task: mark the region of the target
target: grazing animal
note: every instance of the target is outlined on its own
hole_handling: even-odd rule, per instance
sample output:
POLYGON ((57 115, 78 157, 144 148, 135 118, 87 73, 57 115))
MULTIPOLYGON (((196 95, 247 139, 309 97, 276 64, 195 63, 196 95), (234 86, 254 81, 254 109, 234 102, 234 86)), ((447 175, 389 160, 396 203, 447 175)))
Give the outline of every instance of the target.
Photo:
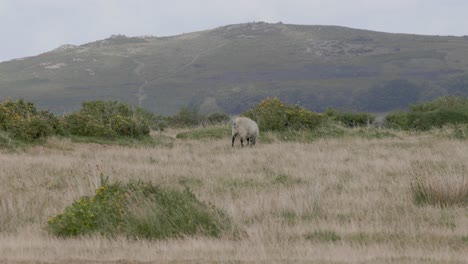
POLYGON ((232 147, 234 147, 235 138, 238 136, 240 137, 241 146, 244 147, 243 142, 245 138, 247 141, 247 145, 255 146, 256 141, 259 133, 259 129, 257 123, 249 118, 245 117, 237 117, 233 120, 232 125, 232 147))

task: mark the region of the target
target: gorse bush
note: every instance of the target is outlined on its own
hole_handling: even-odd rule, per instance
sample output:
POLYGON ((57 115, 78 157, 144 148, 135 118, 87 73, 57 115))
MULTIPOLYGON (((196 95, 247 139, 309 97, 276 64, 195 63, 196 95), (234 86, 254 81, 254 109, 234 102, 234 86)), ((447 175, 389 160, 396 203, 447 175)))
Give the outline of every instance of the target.
POLYGON ((256 121, 262 130, 266 130, 279 131, 289 129, 297 130, 298 129, 312 129, 318 126, 324 119, 324 115, 315 113, 296 105, 292 106, 282 102, 277 98, 267 98, 251 109, 243 113, 243 115, 256 121))
POLYGON ((1 129, 9 133, 13 138, 29 142, 37 140, 55 134, 63 134, 63 128, 60 120, 51 113, 44 111, 38 111, 33 103, 24 101, 23 99, 13 100, 8 99, 0 104, 0 129, 1 129))
POLYGON ((84 196, 75 201, 60 214, 49 218, 48 225, 51 232, 59 236, 74 236, 93 233, 97 233, 105 235, 114 235, 121 234, 136 238, 159 239, 192 235, 202 235, 218 237, 230 226, 230 221, 223 212, 198 200, 188 189, 181 191, 155 186, 150 183, 138 181, 133 181, 126 184, 118 182, 109 185, 105 179, 102 186, 97 189, 93 197, 84 196))
POLYGON ((348 127, 360 127, 365 126, 371 124, 375 121, 375 115, 363 112, 343 112, 332 108, 328 108, 326 111, 326 115, 330 118, 335 121, 337 121, 348 127))
POLYGON ((82 103, 82 108, 77 112, 64 116, 64 120, 65 126, 68 132, 73 135, 83 136, 104 137, 113 137, 120 136, 135 137, 148 136, 150 132, 150 121, 148 118, 148 113, 138 108, 132 107, 127 104, 114 101, 92 101, 82 103))

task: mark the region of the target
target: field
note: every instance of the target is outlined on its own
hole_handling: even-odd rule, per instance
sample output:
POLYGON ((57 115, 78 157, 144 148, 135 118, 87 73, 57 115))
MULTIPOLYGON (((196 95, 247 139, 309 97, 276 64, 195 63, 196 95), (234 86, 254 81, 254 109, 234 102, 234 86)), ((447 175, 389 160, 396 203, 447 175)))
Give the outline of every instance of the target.
POLYGON ((107 145, 73 142, 69 139, 51 138, 44 145, 34 146, 21 150, 0 153, 0 262, 15 263, 92 263, 117 261, 121 263, 216 263, 220 262, 239 263, 468 263, 468 207, 464 205, 440 206, 415 204, 412 187, 418 181, 446 191, 447 195, 468 186, 468 142, 441 137, 431 133, 414 134, 392 131, 394 137, 372 138, 353 136, 319 139, 309 143, 285 142, 270 135, 268 142, 260 140, 255 148, 231 148, 229 136, 219 139, 200 139, 174 138, 179 131, 169 130, 162 133, 153 133, 154 137, 171 137, 166 143, 156 147, 107 145), (198 198, 223 209, 232 219, 239 232, 238 237, 226 236, 219 239, 200 237, 155 241, 122 237, 107 238, 98 235, 66 239, 56 237, 47 232, 47 219, 58 213, 80 196, 93 194, 99 183, 100 173, 109 176, 111 181, 125 181, 139 179, 177 188, 190 187, 198 198))

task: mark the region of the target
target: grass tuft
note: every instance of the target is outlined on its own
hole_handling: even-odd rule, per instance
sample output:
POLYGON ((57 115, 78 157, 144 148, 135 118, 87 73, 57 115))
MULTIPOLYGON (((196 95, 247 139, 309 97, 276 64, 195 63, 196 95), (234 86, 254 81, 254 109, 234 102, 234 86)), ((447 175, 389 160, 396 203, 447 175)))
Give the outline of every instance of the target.
POLYGON ((316 242, 334 242, 339 241, 342 239, 341 238, 336 232, 327 230, 318 230, 320 231, 316 231, 309 233, 305 234, 304 237, 307 241, 308 240, 316 242))
POLYGON ((439 182, 436 183, 434 182, 429 183, 418 177, 413 180, 411 184, 411 190, 413 197, 413 199, 416 205, 433 205, 442 207, 453 206, 457 205, 460 206, 464 206, 468 205, 468 183, 464 180, 459 184, 451 184, 439 182))

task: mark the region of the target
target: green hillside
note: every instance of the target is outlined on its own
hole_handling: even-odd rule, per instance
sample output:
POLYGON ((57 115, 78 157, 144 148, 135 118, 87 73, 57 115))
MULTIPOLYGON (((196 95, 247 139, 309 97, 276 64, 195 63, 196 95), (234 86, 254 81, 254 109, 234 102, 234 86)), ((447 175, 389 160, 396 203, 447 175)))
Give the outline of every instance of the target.
POLYGON ((0 98, 21 97, 34 102, 41 108, 60 113, 76 110, 84 100, 108 99, 121 100, 163 114, 172 114, 184 106, 198 107, 201 112, 225 111, 231 113, 239 113, 254 105, 267 96, 276 96, 289 103, 298 103, 307 108, 321 111, 328 107, 382 112, 404 107, 411 103, 430 100, 438 96, 450 94, 468 96, 468 37, 449 37, 383 33, 332 26, 316 26, 273 24, 260 22, 225 26, 215 29, 169 37, 136 37, 114 36, 107 39, 78 46, 66 45, 37 56, 0 63, 0 98))

